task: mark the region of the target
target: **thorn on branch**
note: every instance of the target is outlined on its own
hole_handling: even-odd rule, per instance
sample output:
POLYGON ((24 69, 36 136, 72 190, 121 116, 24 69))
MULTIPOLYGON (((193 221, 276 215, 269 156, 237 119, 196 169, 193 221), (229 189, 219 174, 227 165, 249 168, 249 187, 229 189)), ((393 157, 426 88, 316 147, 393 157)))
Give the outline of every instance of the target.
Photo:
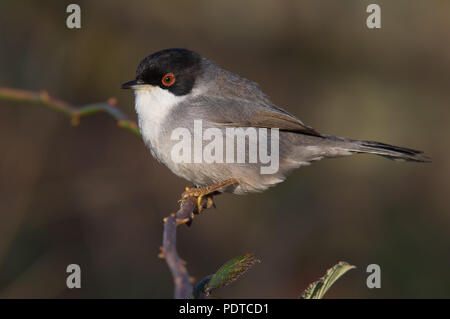
POLYGON ((165 250, 161 245, 160 247, 160 253, 158 254, 158 258, 164 259, 165 257, 165 250))
POLYGON ((81 113, 77 111, 75 112, 74 112, 72 116, 70 122, 71 120, 71 125, 74 127, 78 126, 80 122, 81 113))
POLYGON ((113 106, 116 106, 117 104, 117 99, 114 97, 110 97, 107 101, 107 103, 113 106))
POLYGON ((42 101, 47 102, 49 102, 50 98, 50 97, 47 91, 43 90, 40 93, 40 97, 42 101))

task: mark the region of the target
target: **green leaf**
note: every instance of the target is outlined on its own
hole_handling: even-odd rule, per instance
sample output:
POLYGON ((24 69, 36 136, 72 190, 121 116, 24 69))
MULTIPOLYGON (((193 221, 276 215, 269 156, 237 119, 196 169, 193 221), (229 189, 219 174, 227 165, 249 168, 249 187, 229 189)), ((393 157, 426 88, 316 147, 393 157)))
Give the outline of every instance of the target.
POLYGON ((343 275, 348 271, 352 269, 357 268, 356 267, 345 262, 342 261, 337 264, 331 268, 327 270, 326 274, 318 280, 309 285, 305 290, 300 297, 300 299, 321 299, 333 284, 343 275))
POLYGON ((241 276, 250 268, 256 263, 261 262, 254 255, 249 253, 242 256, 237 257, 229 261, 222 266, 211 278, 207 283, 204 288, 204 292, 207 296, 214 290, 228 285, 237 279, 241 276))

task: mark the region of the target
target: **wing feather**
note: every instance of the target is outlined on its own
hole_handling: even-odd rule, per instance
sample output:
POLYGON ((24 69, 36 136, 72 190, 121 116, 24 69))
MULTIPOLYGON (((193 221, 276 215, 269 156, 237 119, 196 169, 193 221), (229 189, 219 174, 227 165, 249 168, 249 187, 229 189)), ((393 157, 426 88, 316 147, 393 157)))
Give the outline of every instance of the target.
POLYGON ((204 113, 204 109, 209 110, 206 118, 213 124, 220 126, 235 127, 277 128, 281 131, 286 131, 315 136, 323 136, 311 127, 306 125, 294 116, 283 110, 271 104, 265 103, 258 103, 255 101, 251 101, 244 99, 224 98, 216 96, 208 96, 191 103, 192 107, 198 110, 191 110, 194 112, 204 113))

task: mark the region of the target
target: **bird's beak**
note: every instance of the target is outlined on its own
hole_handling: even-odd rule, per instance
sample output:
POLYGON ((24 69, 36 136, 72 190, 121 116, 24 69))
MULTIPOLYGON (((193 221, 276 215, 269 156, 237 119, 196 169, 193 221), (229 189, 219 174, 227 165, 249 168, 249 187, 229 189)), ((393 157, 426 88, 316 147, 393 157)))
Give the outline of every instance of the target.
POLYGON ((145 85, 142 81, 137 80, 133 80, 122 84, 121 87, 121 89, 137 89, 145 85))

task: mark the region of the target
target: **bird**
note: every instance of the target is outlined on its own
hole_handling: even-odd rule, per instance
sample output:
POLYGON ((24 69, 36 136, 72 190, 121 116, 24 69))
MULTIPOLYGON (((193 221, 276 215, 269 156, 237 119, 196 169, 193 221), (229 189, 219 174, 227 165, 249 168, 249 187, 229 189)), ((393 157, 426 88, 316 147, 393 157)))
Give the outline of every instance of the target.
MULTIPOLYGON (((421 151, 379 142, 359 140, 320 133, 280 107, 276 106, 256 83, 220 67, 209 59, 191 50, 180 48, 171 48, 156 52, 144 58, 138 66, 135 79, 121 85, 121 89, 132 89, 135 97, 135 108, 138 118, 138 125, 144 142, 156 160, 166 166, 175 174, 194 184, 182 193, 181 202, 193 196, 196 200, 198 212, 213 205, 212 196, 226 192, 240 195, 255 192, 261 192, 285 180, 288 174, 295 169, 319 160, 365 153, 378 155, 395 161, 429 162, 430 158, 421 151), (250 128, 263 132, 262 139, 256 142, 248 136, 244 136, 244 140, 249 142, 240 161, 221 160, 219 149, 214 150, 215 161, 192 160, 192 150, 184 150, 191 159, 182 161, 174 155, 174 147, 180 143, 180 136, 173 136, 177 128, 191 134, 190 138, 198 136, 195 126, 201 122, 202 132, 210 129, 216 139, 229 137, 232 129, 241 133, 250 128), (278 167, 272 172, 263 174, 261 168, 265 164, 248 160, 256 149, 254 144, 259 142, 260 149, 267 152, 271 146, 279 146, 272 155, 277 155, 278 167)), ((211 142, 203 137, 199 144, 192 146, 192 142, 189 138, 184 146, 201 149, 211 142)), ((225 149, 225 141, 214 145, 225 149)), ((232 150, 239 151, 234 144, 232 150)))

